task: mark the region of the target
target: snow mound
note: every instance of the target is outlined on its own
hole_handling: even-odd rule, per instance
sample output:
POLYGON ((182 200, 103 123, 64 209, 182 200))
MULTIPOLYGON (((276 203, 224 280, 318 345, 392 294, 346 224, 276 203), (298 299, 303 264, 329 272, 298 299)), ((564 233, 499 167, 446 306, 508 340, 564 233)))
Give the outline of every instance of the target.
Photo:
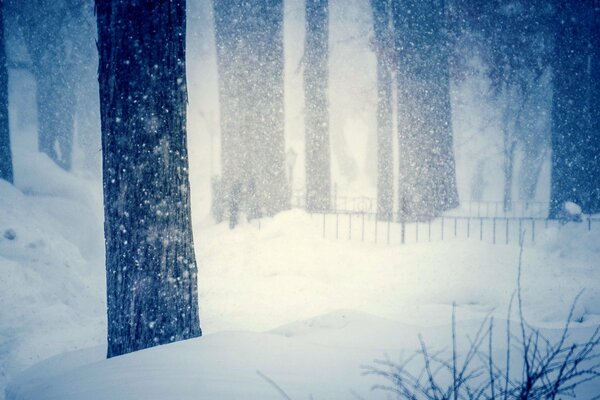
POLYGON ((0 286, 0 391, 15 372, 51 356, 79 348, 102 343, 105 329, 101 318, 104 312, 104 288, 101 219, 94 201, 85 202, 80 191, 86 182, 75 183, 76 178, 71 176, 63 182, 63 190, 51 192, 45 190, 43 183, 53 175, 54 168, 39 169, 41 177, 26 184, 27 193, 0 179, 0 286))
MULTIPOLYGON (((417 333, 422 333, 429 349, 447 349, 451 339, 451 326, 447 324, 423 331, 416 328, 364 313, 347 310, 339 310, 328 314, 286 325, 267 333, 232 331, 218 333, 199 338, 153 348, 103 361, 105 347, 99 347, 63 355, 44 362, 20 375, 7 389, 7 400, 87 399, 91 400, 176 399, 180 400, 223 399, 282 399, 279 388, 292 398, 341 399, 352 398, 387 399, 387 393, 371 391, 372 385, 383 382, 377 376, 363 376, 361 367, 386 358, 397 362, 414 353, 418 347, 417 333)), ((466 347, 481 321, 470 320, 458 324, 458 349, 466 347)), ((599 386, 588 385, 577 392, 579 396, 587 399, 599 386)), ((573 336, 578 339, 588 337, 593 329, 574 329, 573 336)), ((495 337, 501 337, 506 321, 497 321, 495 337)), ((546 336, 558 338, 560 331, 542 331, 546 336)), ((494 352, 502 355, 504 350, 501 342, 494 352)))

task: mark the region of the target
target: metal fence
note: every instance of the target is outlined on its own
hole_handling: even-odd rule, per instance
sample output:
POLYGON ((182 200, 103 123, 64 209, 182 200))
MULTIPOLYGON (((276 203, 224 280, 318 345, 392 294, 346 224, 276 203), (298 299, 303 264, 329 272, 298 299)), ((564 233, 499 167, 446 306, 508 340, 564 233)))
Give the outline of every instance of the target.
MULTIPOLYGON (((440 217, 431 220, 404 222, 395 214, 390 221, 383 220, 377 216, 377 202, 375 198, 364 196, 338 196, 337 187, 333 190, 331 201, 332 210, 311 214, 312 219, 319 218, 323 238, 343 240, 356 240, 364 242, 395 244, 430 242, 459 238, 479 240, 495 244, 505 244, 518 243, 522 234, 525 244, 534 244, 540 233, 552 226, 562 228, 567 222, 547 219, 549 202, 529 201, 512 201, 509 208, 501 201, 462 201, 460 207, 448 211, 440 217)), ((583 215, 580 222, 572 221, 567 223, 583 233, 600 234, 600 219, 583 215)), ((305 209, 305 194, 301 191, 295 191, 292 201, 292 207, 305 209)))
MULTIPOLYGON (((480 240, 494 244, 505 244, 518 243, 521 235, 523 235, 525 244, 534 244, 541 231, 552 226, 562 228, 566 222, 535 217, 485 217, 445 216, 427 221, 402 222, 396 221, 381 221, 375 213, 339 211, 314 214, 310 218, 319 218, 322 230, 322 236, 327 239, 354 240, 365 242, 395 244, 415 243, 439 241, 460 238, 480 240)), ((577 228, 585 233, 600 234, 600 218, 584 217, 580 223, 573 221, 567 224, 576 224, 577 228)))

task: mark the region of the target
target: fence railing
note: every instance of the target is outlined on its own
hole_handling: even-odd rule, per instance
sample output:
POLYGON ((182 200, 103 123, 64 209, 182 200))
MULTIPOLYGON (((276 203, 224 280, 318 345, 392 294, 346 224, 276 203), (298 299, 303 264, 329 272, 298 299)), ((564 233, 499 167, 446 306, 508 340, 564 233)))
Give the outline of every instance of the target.
MULTIPOLYGON (((495 244, 505 244, 518 243, 520 236, 524 235, 524 244, 534 244, 541 231, 551 226, 563 227, 566 222, 535 217, 486 217, 444 216, 432 220, 407 222, 397 221, 385 221, 378 219, 376 213, 338 211, 311 214, 311 219, 320 218, 323 239, 356 240, 364 242, 395 244, 416 243, 449 240, 459 238, 480 240, 495 244)), ((600 233, 600 218, 584 217, 580 223, 572 221, 568 224, 577 224, 578 229, 585 232, 596 234, 600 233)))

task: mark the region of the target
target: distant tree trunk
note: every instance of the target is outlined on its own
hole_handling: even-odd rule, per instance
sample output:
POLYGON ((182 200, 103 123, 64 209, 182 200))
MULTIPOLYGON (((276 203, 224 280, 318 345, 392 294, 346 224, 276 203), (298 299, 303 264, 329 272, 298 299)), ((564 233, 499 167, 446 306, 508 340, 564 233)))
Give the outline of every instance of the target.
POLYGON ((197 290, 197 270, 194 252, 191 222, 186 123, 187 92, 185 66, 185 0, 152 1, 96 0, 97 21, 99 38, 99 78, 102 134, 108 312, 108 358, 153 346, 200 336, 197 290))
POLYGON ((329 21, 328 0, 306 0, 306 29, 304 59, 305 126, 306 134, 305 140, 306 158, 306 208, 310 211, 321 211, 330 209, 331 184, 329 126, 328 81, 328 27, 329 21))
POLYGON ((32 66, 32 70, 36 83, 36 94, 38 129, 38 150, 46 154, 63 169, 70 170, 72 165, 72 152, 74 135, 75 89, 78 78, 75 59, 77 52, 74 39, 80 32, 80 26, 84 23, 81 18, 82 1, 74 0, 67 0, 52 2, 41 0, 30 0, 26 2, 20 1, 12 1, 11 6, 16 14, 20 29, 23 35, 32 66))
POLYGON ((503 209, 505 213, 512 211, 513 196, 512 192, 514 171, 514 163, 516 146, 516 142, 506 131, 504 134, 504 157, 503 161, 504 179, 503 202, 503 209))
POLYGON ((594 2, 559 2, 557 6, 554 64, 554 89, 552 113, 552 179, 549 218, 560 218, 565 202, 570 201, 577 203, 584 213, 592 214, 600 212, 600 163, 598 158, 600 153, 599 126, 599 86, 598 82, 600 66, 598 55, 600 44, 599 10, 594 2))
POLYGON ((399 219, 430 219, 444 211, 458 206, 458 201, 452 131, 447 40, 445 36, 445 8, 443 0, 417 0, 405 1, 393 0, 398 96, 399 174, 399 219))
POLYGON ((548 153, 548 147, 540 147, 533 149, 526 149, 526 151, 521 170, 519 190, 519 196, 522 201, 529 202, 535 201, 537 188, 543 165, 548 153))
POLYGON ((3 0, 0 0, 0 178, 13 184, 13 169, 10 139, 9 119, 8 110, 8 76, 4 32, 4 19, 3 14, 4 4, 3 0))
POLYGON ((82 2, 82 26, 77 36, 74 40, 74 46, 76 50, 77 75, 78 79, 75 85, 75 129, 76 147, 80 152, 81 157, 77 166, 94 178, 99 178, 101 174, 102 157, 101 148, 100 119, 100 111, 98 94, 98 82, 96 78, 98 61, 98 53, 96 47, 97 34, 94 19, 93 2, 82 2))
POLYGON ((377 192, 377 216, 383 220, 391 220, 393 213, 393 124, 392 101, 393 79, 392 73, 394 52, 393 33, 391 14, 391 0, 371 0, 371 7, 373 12, 374 44, 377 61, 377 192))
POLYGON ((236 202, 237 206, 249 203, 246 195, 252 183, 259 212, 272 215, 289 207, 289 194, 285 173, 283 53, 283 0, 269 0, 258 2, 251 2, 240 0, 214 0, 214 10, 219 78, 219 92, 221 123, 222 178, 223 200, 227 205, 236 202), (234 188, 240 192, 240 198, 232 199, 234 188))
POLYGON ((70 170, 72 165, 72 156, 74 132, 75 102, 75 94, 73 90, 73 82, 68 82, 72 79, 71 72, 62 70, 55 65, 38 66, 34 74, 36 79, 36 98, 38 114, 38 147, 39 151, 46 154, 61 167, 66 170, 70 170))
MULTIPOLYGON (((80 82, 77 89, 75 120, 75 131, 78 147, 82 151, 81 168, 95 178, 99 178, 101 174, 101 149, 100 120, 98 98, 93 94, 98 92, 97 81, 85 79, 85 81, 80 82)), ((85 77, 88 78, 88 71, 85 71, 85 77)))

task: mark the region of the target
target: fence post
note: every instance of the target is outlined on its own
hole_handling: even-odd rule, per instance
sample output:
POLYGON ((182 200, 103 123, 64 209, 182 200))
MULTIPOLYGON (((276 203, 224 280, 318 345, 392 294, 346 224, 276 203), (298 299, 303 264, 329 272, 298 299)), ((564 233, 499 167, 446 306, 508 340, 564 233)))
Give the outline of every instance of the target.
POLYGON ((478 218, 480 219, 480 239, 482 242, 483 238, 483 219, 482 217, 478 218))
POLYGON ((351 240, 352 236, 352 213, 348 213, 349 220, 349 224, 348 239, 351 240))
POLYGON ((404 244, 405 242, 405 222, 403 218, 401 221, 401 244, 404 244))
POLYGON ((365 214, 366 213, 362 212, 362 240, 364 243, 365 235, 365 214))
POLYGON ((326 214, 327 213, 323 212, 323 238, 327 237, 326 236, 326 214))
POLYGON ((378 222, 377 215, 375 215, 374 223, 375 223, 374 240, 375 243, 377 243, 378 239, 378 222))
POLYGON ((507 216, 505 219, 506 230, 505 235, 505 244, 508 244, 509 242, 509 219, 507 216))
POLYGON ((467 238, 470 238, 470 219, 472 218, 468 217, 467 218, 467 238))
POLYGON ((535 243, 535 219, 533 218, 531 218, 532 237, 532 243, 535 243))
POLYGON ((454 217, 454 236, 456 239, 457 235, 457 217, 454 217))
POLYGON ((522 229, 522 219, 523 218, 519 217, 519 238, 521 237, 522 229))
POLYGON ((588 231, 591 231, 591 217, 588 216, 588 231))
POLYGON ((431 219, 429 219, 428 222, 428 240, 431 241, 431 219))
POLYGON ((388 219, 387 222, 387 243, 389 246, 390 240, 390 219, 388 219))
POLYGON ((418 218, 415 222, 415 235, 416 243, 418 243, 419 235, 419 223, 418 218))
POLYGON ((496 219, 494 216, 493 221, 493 244, 496 244, 496 219))
POLYGON ((441 220, 441 239, 443 242, 444 238, 444 218, 442 215, 441 220))

